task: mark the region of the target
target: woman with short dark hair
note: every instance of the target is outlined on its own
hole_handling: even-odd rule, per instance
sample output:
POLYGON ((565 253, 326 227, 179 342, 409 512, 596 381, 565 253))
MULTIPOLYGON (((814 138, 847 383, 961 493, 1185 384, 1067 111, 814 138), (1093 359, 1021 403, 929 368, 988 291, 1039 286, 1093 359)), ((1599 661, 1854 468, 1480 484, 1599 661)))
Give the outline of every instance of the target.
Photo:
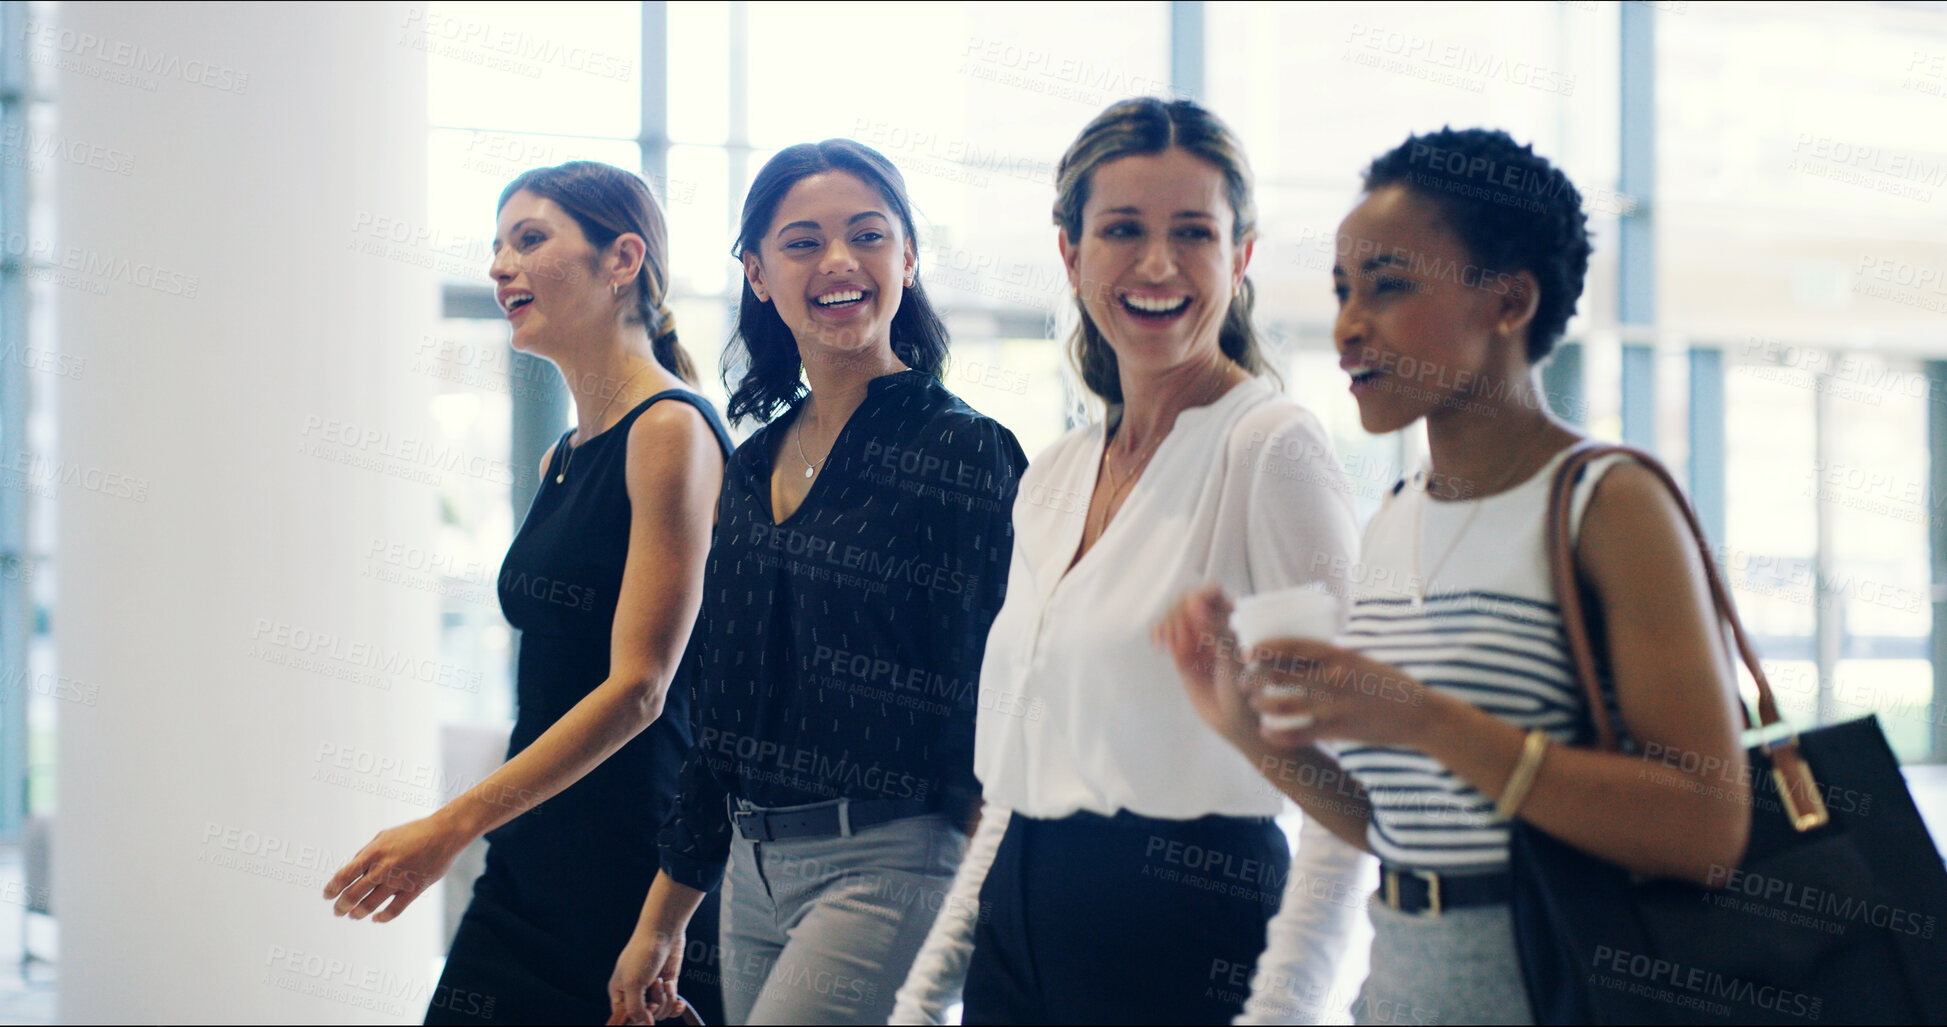
POLYGON ((1650 471, 1618 453, 1593 458, 1570 488, 1569 546, 1608 664, 1604 698, 1628 730, 1623 754, 1582 747, 1595 731, 1565 636, 1546 543, 1552 482, 1571 453, 1595 444, 1552 418, 1536 373, 1574 313, 1591 252, 1580 194, 1563 172, 1503 131, 1446 129, 1412 137, 1374 161, 1337 237, 1335 339, 1366 431, 1385 434, 1425 421, 1430 465, 1400 482, 1366 528, 1348 628, 1334 643, 1291 638, 1256 647, 1247 669, 1218 644, 1216 660, 1197 650, 1198 639, 1228 639, 1223 595, 1207 589, 1184 599, 1167 633, 1198 711, 1253 759, 1335 761, 1363 785, 1365 800, 1322 794, 1297 775, 1278 781, 1301 806, 1382 860, 1382 888, 1368 905, 1375 932, 1370 973, 1353 1011, 1359 1022, 1532 1023, 1509 908, 1509 822, 1516 817, 1568 844, 1639 874, 1707 882, 1713 868, 1738 866, 1750 827, 1736 709, 1738 692, 1699 554, 1678 504, 1650 471), (1686 753, 1685 769, 1646 766, 1640 750, 1686 753))

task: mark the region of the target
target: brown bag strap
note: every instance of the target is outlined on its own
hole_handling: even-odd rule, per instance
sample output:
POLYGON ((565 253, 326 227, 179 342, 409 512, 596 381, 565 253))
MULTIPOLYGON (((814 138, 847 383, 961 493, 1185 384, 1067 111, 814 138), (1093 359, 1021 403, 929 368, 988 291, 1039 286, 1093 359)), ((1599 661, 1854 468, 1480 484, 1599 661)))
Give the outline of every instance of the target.
MULTIPOLYGON (((1628 446, 1598 444, 1570 454, 1555 477, 1550 504, 1548 540, 1552 576, 1564 630, 1589 705, 1601 748, 1616 751, 1620 746, 1600 690, 1597 666, 1578 583, 1571 530, 1573 492, 1591 463, 1606 456, 1619 454, 1634 460, 1656 477, 1683 515, 1701 559, 1714 606, 1721 623, 1728 625, 1740 658, 1752 674, 1758 688, 1759 723, 1768 728, 1781 720, 1772 689, 1738 616, 1695 514, 1668 470, 1650 454, 1628 446)), ((1747 728, 1751 718, 1740 700, 1747 728)))
MULTIPOLYGON (((1627 456, 1652 473, 1682 512, 1700 556, 1717 615, 1729 628, 1739 657, 1752 674, 1758 690, 1758 713, 1760 725, 1769 729, 1782 722, 1773 691, 1738 616, 1696 515, 1668 470, 1650 454, 1631 447, 1605 444, 1583 448, 1570 454, 1554 479, 1550 501, 1547 541, 1553 581, 1562 624, 1602 750, 1620 751, 1619 740, 1601 692, 1597 667, 1578 581, 1570 528, 1574 490, 1592 461, 1614 454, 1627 456)), ((1809 766, 1800 752, 1797 733, 1787 733, 1766 742, 1773 778, 1788 819, 1799 832, 1825 825, 1830 818, 1809 766)), ((1740 698, 1739 709, 1746 727, 1750 728, 1750 714, 1740 698)))

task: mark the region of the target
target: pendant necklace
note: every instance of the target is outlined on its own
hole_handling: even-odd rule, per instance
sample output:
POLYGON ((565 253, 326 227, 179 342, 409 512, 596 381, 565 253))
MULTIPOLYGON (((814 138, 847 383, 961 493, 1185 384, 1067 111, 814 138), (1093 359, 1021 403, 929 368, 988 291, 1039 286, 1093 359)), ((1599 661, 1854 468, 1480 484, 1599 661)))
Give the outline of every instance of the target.
POLYGON ((793 435, 801 460, 804 465, 803 477, 808 479, 813 477, 820 467, 830 459, 836 441, 834 438, 832 448, 828 449, 827 455, 815 464, 809 461, 802 444, 803 429, 800 425, 793 435))
MULTIPOLYGON (((608 410, 614 402, 627 388, 650 364, 646 363, 624 381, 621 387, 613 394, 597 416, 593 423, 599 425, 608 410)), ((563 483, 574 454, 579 447, 578 443, 570 444, 563 461, 562 467, 555 479, 557 484, 563 483)))
POLYGON ((1453 555, 1478 516, 1486 498, 1500 493, 1512 480, 1546 434, 1545 427, 1530 442, 1502 476, 1481 499, 1473 500, 1472 505, 1460 528, 1432 568, 1422 575, 1421 570, 1426 507, 1431 501, 1427 494, 1430 484, 1430 474, 1423 468, 1419 475, 1419 489, 1422 495, 1416 510, 1416 523, 1412 582, 1416 588, 1411 597, 1411 606, 1417 609, 1423 606, 1428 594, 1430 581, 1453 555))

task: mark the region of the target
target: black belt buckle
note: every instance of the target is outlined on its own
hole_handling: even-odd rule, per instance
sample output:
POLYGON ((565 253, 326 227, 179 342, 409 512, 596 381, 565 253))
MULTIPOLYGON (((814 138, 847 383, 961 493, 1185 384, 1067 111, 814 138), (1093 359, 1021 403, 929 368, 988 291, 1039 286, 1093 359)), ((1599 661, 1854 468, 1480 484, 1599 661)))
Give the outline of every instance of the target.
POLYGON ((763 843, 799 838, 852 837, 856 829, 852 822, 851 799, 842 798, 831 802, 815 804, 808 807, 741 809, 736 808, 733 799, 730 811, 733 828, 747 841, 763 843))
POLYGON ((767 811, 762 809, 745 810, 738 807, 738 800, 733 796, 725 795, 726 808, 734 831, 746 840, 756 842, 768 842, 773 840, 771 827, 767 817, 767 811))
POLYGON ((733 825, 738 834, 746 840, 756 842, 768 842, 772 840, 764 811, 744 810, 734 810, 732 814, 733 825))

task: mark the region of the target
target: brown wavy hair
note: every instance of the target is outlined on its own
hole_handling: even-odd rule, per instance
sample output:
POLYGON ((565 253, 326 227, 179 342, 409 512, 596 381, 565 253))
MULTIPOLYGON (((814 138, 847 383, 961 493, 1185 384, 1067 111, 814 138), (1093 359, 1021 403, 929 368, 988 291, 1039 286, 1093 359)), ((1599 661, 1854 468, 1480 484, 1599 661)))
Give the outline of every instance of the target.
MULTIPOLYGON (((1057 168, 1057 197, 1053 212, 1054 223, 1065 231, 1070 242, 1079 244, 1092 175, 1102 164, 1127 156, 1159 154, 1175 146, 1205 161, 1223 174, 1234 219, 1232 244, 1240 244, 1256 231, 1256 212, 1252 172, 1236 137, 1222 120, 1193 101, 1143 97, 1118 102, 1104 110, 1086 126, 1064 154, 1057 168)), ((1122 402, 1117 357, 1077 295, 1080 323, 1070 341, 1071 355, 1087 389, 1111 404, 1122 402)), ((1247 276, 1233 298, 1220 329, 1219 346, 1224 354, 1251 374, 1273 373, 1253 324, 1254 290, 1247 276)))
POLYGON ((667 230, 664 213, 642 177, 612 165, 590 161, 574 161, 555 166, 530 169, 505 186, 496 209, 503 208, 516 192, 524 190, 553 201, 574 219, 592 246, 601 251, 623 233, 634 233, 646 240, 642 267, 630 287, 635 303, 634 319, 644 324, 652 340, 652 354, 662 366, 693 386, 698 381, 694 364, 678 341, 674 317, 666 305, 669 280, 667 230))

